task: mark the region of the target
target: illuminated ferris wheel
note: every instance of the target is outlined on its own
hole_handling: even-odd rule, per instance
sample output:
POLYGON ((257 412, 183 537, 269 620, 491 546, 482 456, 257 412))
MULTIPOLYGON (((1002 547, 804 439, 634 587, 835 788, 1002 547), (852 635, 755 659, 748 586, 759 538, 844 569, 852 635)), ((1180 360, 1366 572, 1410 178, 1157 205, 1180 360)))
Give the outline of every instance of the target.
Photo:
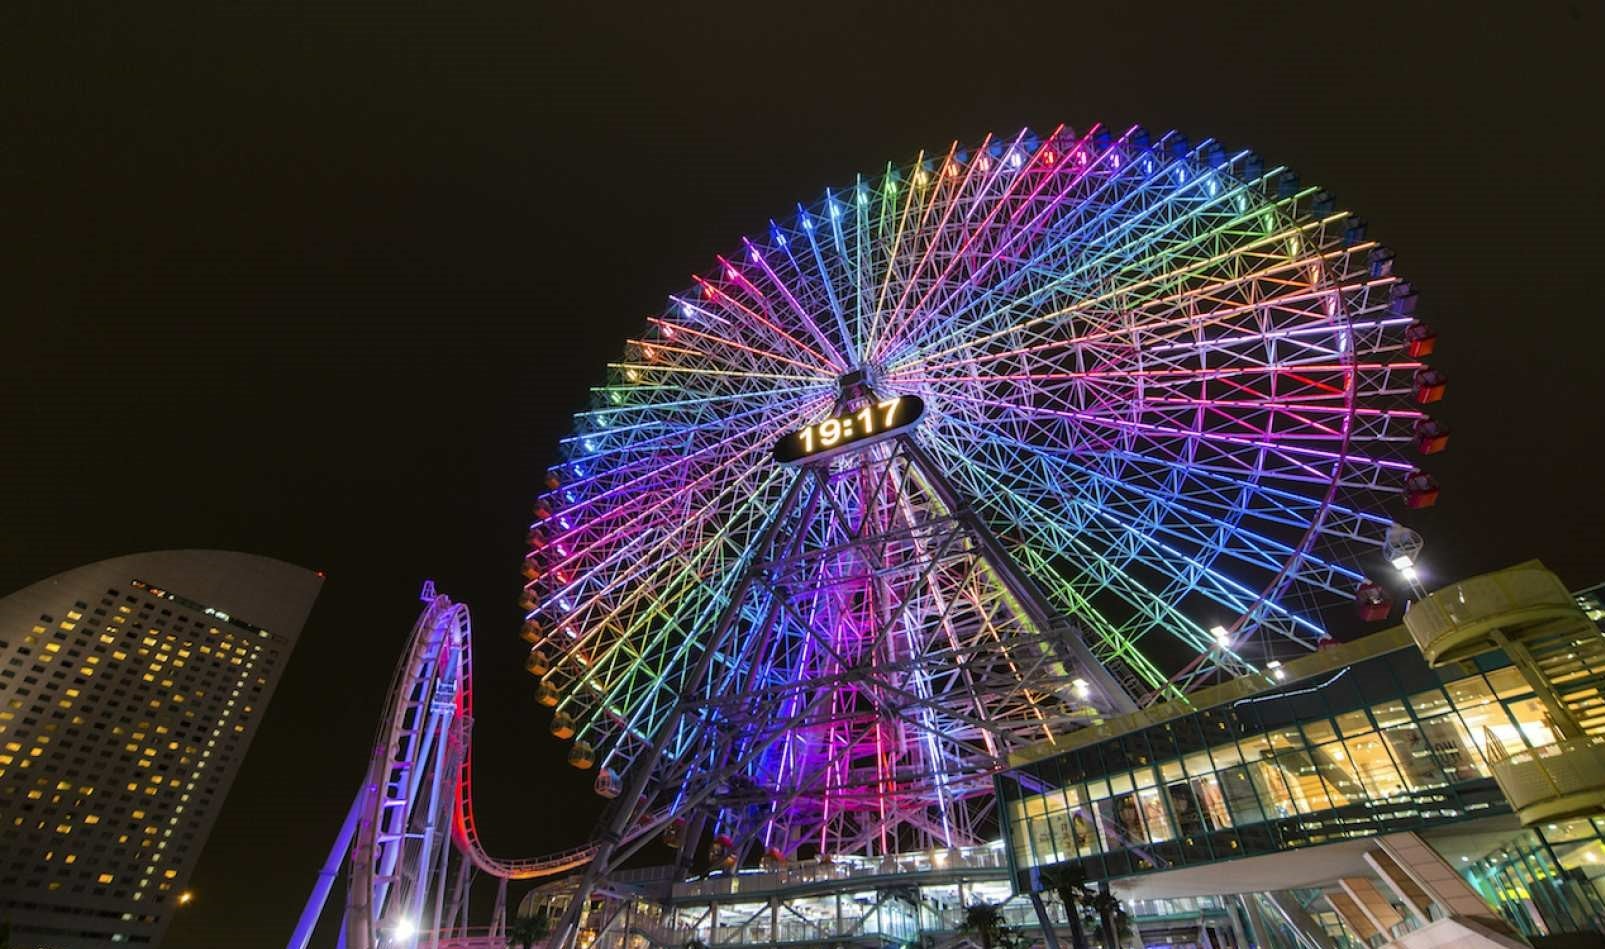
POLYGON ((857 179, 773 221, 650 317, 578 420, 536 506, 521 602, 538 696, 576 767, 596 767, 598 792, 619 799, 593 874, 652 837, 713 865, 971 844, 996 834, 989 779, 1010 751, 1227 676, 1260 673, 1317 645, 1342 618, 1386 619, 1420 543, 1395 517, 1433 502, 1438 490, 1417 457, 1443 448, 1448 430, 1422 410, 1443 395, 1444 377, 1423 363, 1436 336, 1414 316, 1415 296, 1361 222, 1287 171, 1205 140, 1061 129, 950 147, 857 179))

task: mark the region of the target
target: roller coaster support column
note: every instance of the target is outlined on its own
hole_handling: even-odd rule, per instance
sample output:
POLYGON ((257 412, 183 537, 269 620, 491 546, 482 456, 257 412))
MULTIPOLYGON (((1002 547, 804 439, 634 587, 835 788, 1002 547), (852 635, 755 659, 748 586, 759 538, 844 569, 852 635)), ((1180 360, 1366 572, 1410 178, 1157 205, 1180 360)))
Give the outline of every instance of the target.
POLYGON ((312 894, 302 913, 286 949, 306 949, 329 894, 340 872, 354 836, 366 793, 366 784, 356 795, 323 867, 320 871, 312 894))
MULTIPOLYGON (((618 847, 650 780, 657 762, 689 707, 683 700, 678 703, 660 727, 649 751, 632 763, 630 784, 615 801, 599 839, 594 856, 582 875, 571 902, 554 928, 548 944, 553 949, 566 949, 576 934, 580 916, 599 878, 612 869, 607 864, 618 847)), ((747 593, 761 575, 764 556, 769 552, 780 528, 796 504, 807 469, 799 469, 756 546, 751 551, 753 559, 745 569, 695 667, 682 687, 684 696, 694 694, 704 681, 713 660, 734 626, 747 593)))

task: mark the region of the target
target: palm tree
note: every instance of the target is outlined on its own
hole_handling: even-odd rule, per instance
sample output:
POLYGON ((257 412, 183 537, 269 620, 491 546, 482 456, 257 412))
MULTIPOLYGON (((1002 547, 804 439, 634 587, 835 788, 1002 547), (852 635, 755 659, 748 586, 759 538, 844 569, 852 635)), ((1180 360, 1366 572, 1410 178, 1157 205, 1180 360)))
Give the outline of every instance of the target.
POLYGON ((1053 891, 1062 902, 1071 932, 1073 949, 1090 949, 1082 917, 1094 894, 1092 889, 1088 886, 1084 867, 1078 863, 1049 868, 1042 873, 1041 880, 1045 887, 1053 891))
POLYGON ((1013 929, 1007 925, 1000 905, 982 900, 978 900, 967 908, 958 931, 980 940, 981 949, 1013 949, 1017 940, 1013 929))
POLYGON ((546 907, 541 907, 533 915, 517 917, 507 928, 507 937, 509 949, 532 949, 536 943, 546 938, 550 930, 550 920, 546 907))
POLYGON ((1107 883, 1103 883, 1091 898, 1090 904, 1098 917, 1104 945, 1108 949, 1114 949, 1119 945, 1118 936, 1128 929, 1128 917, 1119 899, 1112 894, 1108 888, 1107 883))

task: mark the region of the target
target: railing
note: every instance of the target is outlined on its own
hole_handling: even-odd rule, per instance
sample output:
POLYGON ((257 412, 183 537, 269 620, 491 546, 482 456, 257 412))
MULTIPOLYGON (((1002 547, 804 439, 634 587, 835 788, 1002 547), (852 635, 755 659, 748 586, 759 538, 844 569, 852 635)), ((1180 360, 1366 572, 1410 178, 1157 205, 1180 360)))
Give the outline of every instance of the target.
POLYGON ((1605 736, 1586 736, 1509 754, 1495 740, 1488 744, 1490 769, 1501 790, 1519 816, 1524 826, 1563 818, 1605 813, 1605 736))
POLYGON ((422 932, 413 937, 415 941, 408 945, 415 945, 420 949, 434 949, 438 944, 438 949, 508 949, 508 938, 504 935, 492 935, 490 927, 474 927, 466 930, 457 930, 451 935, 437 935, 432 932, 422 932))
POLYGON ((1008 870, 1007 858, 1002 844, 986 846, 942 849, 894 855, 880 858, 839 857, 829 862, 802 861, 767 871, 720 876, 674 884, 674 897, 711 897, 768 892, 807 884, 886 876, 904 877, 917 874, 929 874, 961 870, 1008 870))
POLYGON ((1557 619, 1574 619, 1582 624, 1588 622, 1564 584, 1536 560, 1460 582, 1431 593, 1406 611, 1404 623, 1425 658, 1433 665, 1461 660, 1499 647, 1494 632, 1501 629, 1512 639, 1520 638, 1521 631, 1557 619))

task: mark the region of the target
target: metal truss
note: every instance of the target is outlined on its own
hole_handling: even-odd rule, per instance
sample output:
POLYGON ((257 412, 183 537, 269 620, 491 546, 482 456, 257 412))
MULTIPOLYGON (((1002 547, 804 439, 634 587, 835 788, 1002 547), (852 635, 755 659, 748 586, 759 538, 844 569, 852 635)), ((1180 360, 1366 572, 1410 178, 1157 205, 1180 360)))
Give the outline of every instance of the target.
MULTIPOLYGON (((768 454, 778 437, 831 411, 842 375, 865 369, 883 392, 920 395, 929 411, 912 439, 1053 608, 1086 631, 1095 657, 1140 702, 1154 701, 1312 649, 1365 582, 1397 583, 1381 551, 1415 461, 1420 406, 1413 292, 1392 272, 1392 257, 1323 191, 1214 142, 1095 127, 1080 135, 1063 128, 949 147, 859 178, 747 240, 650 319, 579 417, 536 507, 524 602, 544 687, 613 786, 650 747, 687 692, 694 669, 788 486, 768 454)), ((696 729, 677 728, 663 751, 672 760, 695 755, 696 729)), ((718 655, 716 669, 742 668, 745 655, 718 655)), ((823 595, 816 600, 852 613, 854 605, 823 595)), ((743 607, 748 623, 762 618, 756 601, 743 607)), ((937 587, 964 580, 936 571, 937 587)), ((900 557, 915 538, 885 548, 900 557)), ((787 624, 804 607, 787 600, 787 624)))

